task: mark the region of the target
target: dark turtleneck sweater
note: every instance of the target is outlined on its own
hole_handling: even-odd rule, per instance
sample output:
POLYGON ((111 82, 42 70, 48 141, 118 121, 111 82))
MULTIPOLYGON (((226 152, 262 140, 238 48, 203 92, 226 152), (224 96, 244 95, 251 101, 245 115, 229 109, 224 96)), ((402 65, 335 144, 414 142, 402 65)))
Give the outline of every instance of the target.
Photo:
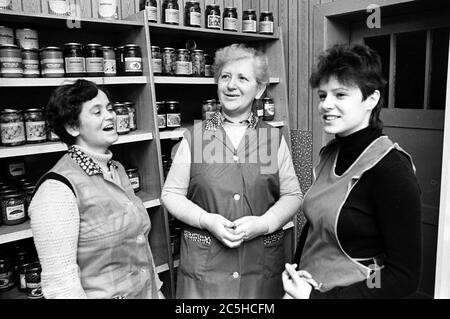
MULTIPOLYGON (((310 298, 400 298, 409 296, 417 290, 420 278, 421 262, 421 206, 419 186, 408 157, 403 152, 393 149, 373 167, 365 172, 351 191, 339 215, 337 230, 339 240, 345 252, 353 258, 367 258, 382 254, 384 258, 384 266, 380 272, 378 288, 369 288, 366 280, 346 287, 337 287, 325 293, 312 290, 310 298)), ((368 146, 383 133, 379 129, 366 128, 345 137, 336 137, 340 145, 335 171, 336 175, 342 175, 368 146)), ((304 242, 299 242, 299 249, 303 247, 304 242)), ((378 283, 374 278, 371 283, 378 283)))

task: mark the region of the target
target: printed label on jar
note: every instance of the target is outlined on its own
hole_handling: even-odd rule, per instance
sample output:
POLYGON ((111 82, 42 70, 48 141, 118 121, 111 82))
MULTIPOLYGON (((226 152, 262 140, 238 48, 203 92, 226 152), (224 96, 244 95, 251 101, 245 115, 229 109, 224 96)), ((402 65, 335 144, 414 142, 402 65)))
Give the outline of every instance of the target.
POLYGON ((264 106, 265 110, 263 111, 267 113, 267 115, 274 115, 275 111, 275 105, 272 103, 266 103, 264 106))
POLYGON ((85 58, 81 57, 70 57, 65 59, 66 74, 77 73, 84 73, 85 71, 85 58))
POLYGON ((0 58, 0 65, 1 73, 4 74, 10 74, 14 73, 23 74, 23 69, 22 58, 8 57, 2 57, 4 58, 0 58))
POLYGON ((86 58, 86 72, 89 73, 103 73, 104 67, 104 58, 86 58))
POLYGON ((155 73, 162 73, 162 59, 152 59, 152 65, 154 74, 155 73))
POLYGON ((16 30, 16 38, 19 46, 24 49, 38 49, 39 47, 37 32, 33 30, 16 30))
POLYGON ((257 115, 258 117, 262 117, 264 113, 264 109, 257 109, 257 115))
POLYGON ((26 283, 27 291, 27 298, 32 299, 38 299, 43 297, 43 295, 41 287, 41 283, 32 283, 28 282, 26 283))
POLYGON ((260 32, 263 33, 273 33, 273 22, 269 21, 261 21, 260 24, 260 32))
POLYGON ((181 113, 170 113, 172 114, 167 114, 167 127, 180 127, 181 125, 181 113))
POLYGON ((48 74, 64 74, 64 60, 62 59, 44 59, 42 60, 41 61, 42 69, 42 73, 43 75, 48 74))
POLYGON ((206 77, 210 77, 213 76, 213 72, 212 65, 205 65, 205 75, 206 77))
POLYGON ((125 65, 125 72, 131 73, 136 72, 142 72, 142 58, 136 57, 128 57, 124 59, 125 65))
POLYGON ((165 9, 165 17, 166 23, 179 23, 179 10, 173 9, 165 9))
POLYGON ((146 6, 146 9, 148 13, 148 17, 149 21, 157 22, 157 8, 152 6, 146 6))
POLYGON ((182 61, 177 61, 176 64, 176 74, 179 75, 191 75, 192 73, 192 62, 182 61))
POLYGON ((24 204, 20 204, 20 205, 6 207, 5 211, 6 219, 9 221, 13 221, 17 220, 22 219, 25 217, 25 208, 24 204))
POLYGON ((25 140, 25 135, 24 124, 25 123, 21 122, 20 123, 16 122, 17 123, 4 123, 0 124, 1 130, 1 139, 2 143, 6 144, 24 142, 25 140))
POLYGON ((26 137, 27 141, 45 141, 46 139, 46 128, 45 121, 38 121, 34 122, 27 122, 25 123, 26 127, 26 137))
POLYGON ((99 5, 98 9, 99 17, 102 18, 116 19, 118 18, 117 9, 118 5, 117 0, 99 0, 99 5))
POLYGON ((130 182, 132 186, 133 190, 139 189, 140 188, 139 177, 132 177, 134 178, 130 178, 130 182))
POLYGON ((1 273, 0 274, 0 290, 5 290, 13 286, 14 284, 13 272, 11 271, 7 271, 9 272, 1 273))
POLYGON ((37 60, 23 60, 23 74, 26 75, 38 75, 40 74, 39 69, 39 61, 37 60))
POLYGON ((197 12, 190 12, 190 25, 193 26, 200 26, 201 24, 201 13, 197 12))
POLYGON ((107 75, 116 75, 117 72, 116 67, 116 60, 110 60, 104 59, 103 70, 106 76, 107 75))
POLYGON ((224 29, 229 30, 237 30, 237 19, 235 18, 231 18, 228 17, 224 18, 224 29))
POLYGON ((220 29, 221 25, 221 23, 220 16, 216 15, 208 15, 207 24, 207 28, 218 29, 220 29))
POLYGON ((53 14, 60 15, 68 15, 69 13, 69 1, 65 0, 49 0, 48 4, 49 6, 49 12, 53 14))
POLYGON ((166 128, 166 115, 158 115, 158 128, 161 129, 166 128))
POLYGON ((243 32, 256 32, 256 21, 252 20, 247 20, 243 21, 243 32))
POLYGON ((130 130, 130 120, 129 115, 117 115, 117 131, 118 133, 129 132, 130 130))

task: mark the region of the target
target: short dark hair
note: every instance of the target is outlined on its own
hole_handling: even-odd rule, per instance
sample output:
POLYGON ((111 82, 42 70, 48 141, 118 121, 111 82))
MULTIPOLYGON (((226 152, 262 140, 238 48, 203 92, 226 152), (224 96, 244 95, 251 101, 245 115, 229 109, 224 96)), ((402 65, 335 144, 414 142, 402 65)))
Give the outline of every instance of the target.
POLYGON ((380 100, 372 111, 369 123, 369 126, 382 129, 383 125, 379 115, 384 103, 384 95, 386 82, 382 76, 382 66, 380 57, 378 53, 367 46, 358 44, 354 45, 338 44, 326 50, 323 54, 319 56, 319 61, 316 68, 310 78, 310 83, 313 88, 317 88, 322 81, 328 81, 330 77, 335 77, 341 83, 347 85, 356 85, 361 90, 364 100, 376 90, 380 91, 380 100))
POLYGON ((82 79, 78 79, 72 84, 66 85, 62 85, 55 89, 52 93, 46 108, 46 119, 48 123, 48 129, 50 129, 59 136, 61 140, 69 146, 75 143, 75 138, 68 133, 65 128, 65 125, 79 125, 79 118, 82 108, 82 104, 96 97, 99 90, 103 91, 109 98, 108 92, 103 88, 98 87, 94 82, 82 79))

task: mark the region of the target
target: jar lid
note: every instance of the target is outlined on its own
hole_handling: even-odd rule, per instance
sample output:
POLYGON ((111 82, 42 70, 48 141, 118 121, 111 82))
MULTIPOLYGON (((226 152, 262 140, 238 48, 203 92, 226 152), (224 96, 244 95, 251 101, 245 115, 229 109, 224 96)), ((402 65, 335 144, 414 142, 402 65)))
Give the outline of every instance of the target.
POLYGON ((167 102, 163 101, 157 101, 156 104, 164 104, 167 102))
POLYGON ((124 106, 124 103, 122 102, 114 102, 113 105, 113 107, 122 106, 124 106))
POLYGON ((209 100, 206 100, 202 103, 206 103, 204 104, 209 103, 215 103, 217 102, 213 99, 209 100))
POLYGON ((197 49, 193 50, 193 52, 203 53, 204 51, 200 49, 197 49))
POLYGON ((168 101, 165 103, 170 104, 178 104, 181 102, 177 101, 168 101))
POLYGON ((85 47, 102 47, 102 45, 93 43, 85 45, 85 47))
POLYGON ((175 49, 171 47, 164 47, 163 50, 173 50, 174 52, 175 49))
POLYGON ((247 9, 243 11, 246 12, 251 13, 249 12, 254 13, 257 11, 254 9, 247 9))
POLYGON ((3 114, 17 113, 21 114, 19 113, 22 113, 22 111, 17 109, 2 109, 1 112, 3 114))
POLYGON ((61 51, 61 48, 59 47, 53 46, 49 46, 47 47, 42 48, 39 50, 43 51, 46 50, 44 51, 48 50, 61 51))
POLYGON ((139 170, 136 168, 129 168, 124 171, 129 172, 134 172, 139 170))
POLYGON ((102 49, 104 50, 108 50, 115 49, 113 47, 109 46, 102 46, 102 49))
POLYGON ((14 48, 18 49, 20 48, 16 45, 12 44, 1 44, 0 47, 0 49, 7 48, 14 48))
POLYGON ((37 54, 38 50, 39 49, 34 48, 22 48, 22 52, 36 52, 37 54))
POLYGON ((18 28, 20 29, 16 29, 16 32, 20 30, 27 31, 37 31, 35 29, 27 28, 18 28))
POLYGON ((160 47, 158 46, 151 46, 151 49, 160 49, 160 47))
POLYGON ((43 112, 43 109, 39 108, 28 108, 30 109, 25 109, 24 111, 25 113, 30 112, 43 112))
POLYGON ((186 52, 189 50, 181 48, 179 49, 175 50, 178 52, 186 52))
POLYGON ((123 102, 124 105, 130 105, 134 106, 135 104, 136 103, 129 101, 123 102))
POLYGON ((124 45, 124 47, 128 48, 132 48, 131 47, 135 48, 140 47, 136 44, 126 44, 128 45, 124 45))
POLYGON ((80 43, 65 43, 64 46, 82 46, 82 44, 80 43))
POLYGON ((30 272, 41 271, 41 266, 39 262, 35 261, 35 262, 30 263, 26 269, 26 272, 30 272))
POLYGON ((10 193, 2 193, 2 198, 5 199, 9 199, 23 197, 23 193, 18 191, 14 191, 10 193))

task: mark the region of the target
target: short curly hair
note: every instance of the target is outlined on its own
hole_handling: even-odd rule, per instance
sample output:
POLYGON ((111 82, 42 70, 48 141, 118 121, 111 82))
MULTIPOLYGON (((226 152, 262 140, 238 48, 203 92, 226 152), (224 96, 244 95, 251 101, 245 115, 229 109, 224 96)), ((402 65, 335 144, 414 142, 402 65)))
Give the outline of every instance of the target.
POLYGON ((346 85, 355 85, 361 90, 364 100, 376 90, 380 91, 380 100, 372 111, 369 123, 369 126, 382 129, 383 125, 379 115, 384 103, 384 95, 386 82, 382 76, 382 68, 380 56, 377 52, 365 45, 355 44, 357 45, 336 44, 319 56, 319 61, 316 68, 310 78, 310 83, 313 88, 317 88, 322 81, 327 81, 332 77, 336 77, 337 81, 346 85))
POLYGON ((72 84, 60 86, 53 91, 48 102, 45 113, 48 124, 48 129, 51 130, 58 135, 61 140, 69 146, 75 143, 75 138, 67 132, 65 126, 67 125, 79 126, 79 116, 82 110, 82 104, 96 97, 99 90, 103 91, 109 99, 109 94, 105 89, 98 86, 93 82, 82 79, 78 79, 72 84))

